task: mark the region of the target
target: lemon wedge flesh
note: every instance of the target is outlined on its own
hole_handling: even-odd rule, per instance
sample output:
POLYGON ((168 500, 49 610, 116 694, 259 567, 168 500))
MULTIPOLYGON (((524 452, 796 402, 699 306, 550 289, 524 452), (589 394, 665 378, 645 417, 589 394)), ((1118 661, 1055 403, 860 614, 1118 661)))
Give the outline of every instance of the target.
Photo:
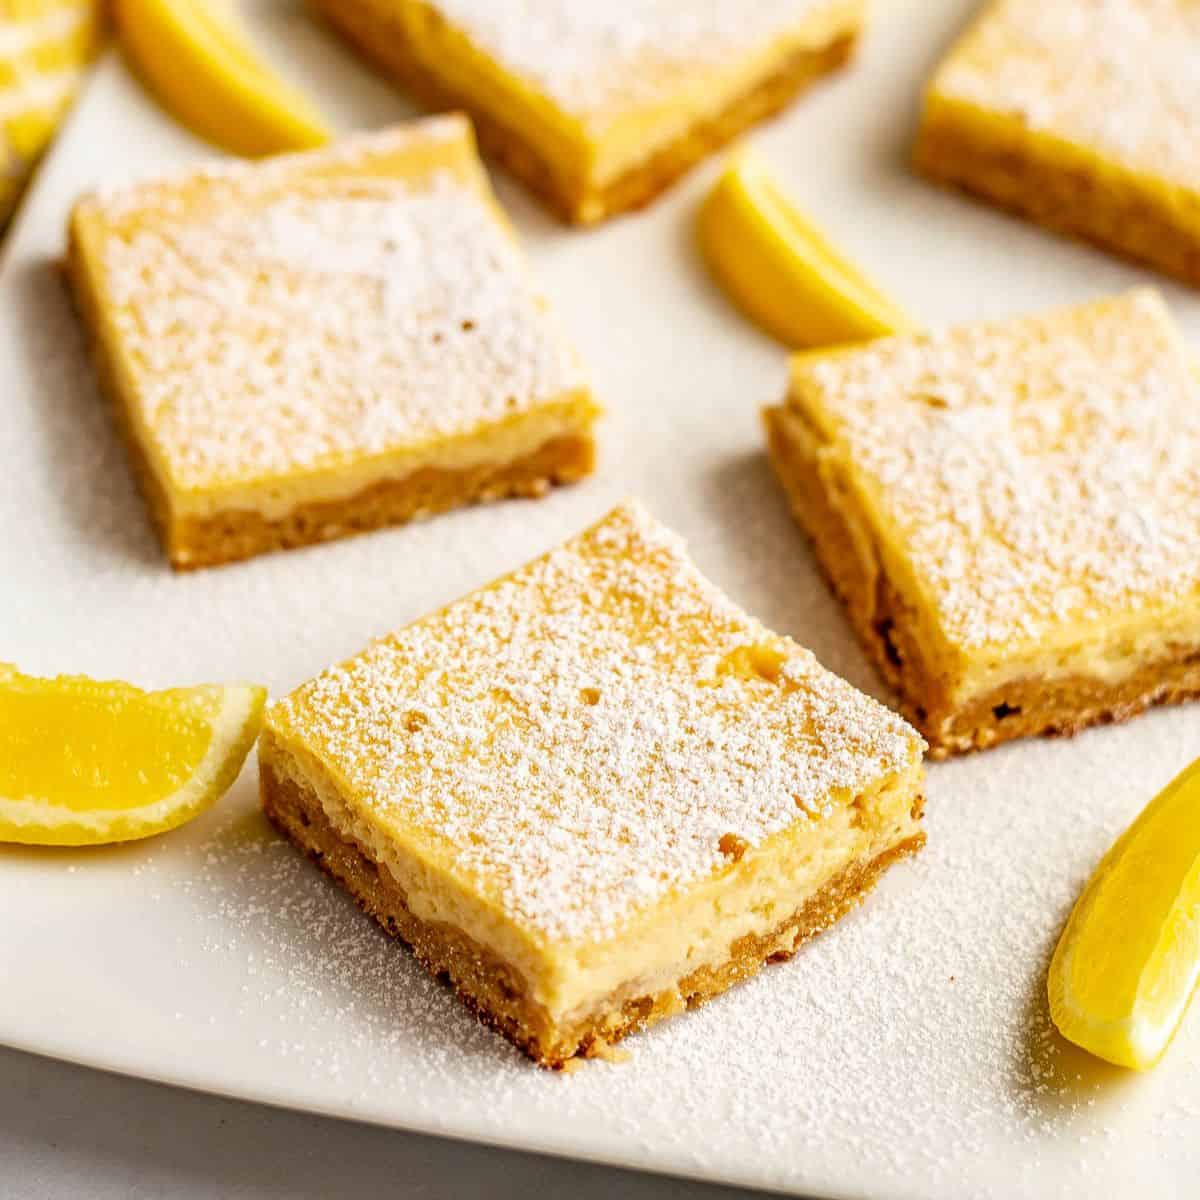
POLYGON ((0 841, 37 845, 91 845, 142 838, 177 827, 207 809, 231 786, 258 734, 266 695, 264 688, 246 685, 205 686, 148 692, 123 682, 102 682, 80 677, 34 678, 0 663, 0 841))
POLYGON ((25 183, 68 109, 101 40, 102 16, 99 0, 0 0, 0 226, 14 209, 25 183))
POLYGON ((781 191, 760 155, 744 150, 731 160, 703 204, 699 216, 699 241, 711 270, 729 296, 756 323, 791 348, 798 349, 864 340, 912 329, 906 316, 850 263, 781 191))
POLYGON ((320 146, 329 139, 329 128, 305 96, 285 83, 254 53, 228 0, 114 0, 119 39, 135 69, 165 107, 196 134, 232 153, 253 157, 320 146))
POLYGON ((1153 1066, 1164 1053, 1180 1022, 1200 975, 1200 763, 1199 759, 1171 782, 1149 805, 1108 851, 1076 904, 1054 954, 1047 980, 1051 1017, 1064 1037, 1109 1062, 1140 1070, 1153 1066))

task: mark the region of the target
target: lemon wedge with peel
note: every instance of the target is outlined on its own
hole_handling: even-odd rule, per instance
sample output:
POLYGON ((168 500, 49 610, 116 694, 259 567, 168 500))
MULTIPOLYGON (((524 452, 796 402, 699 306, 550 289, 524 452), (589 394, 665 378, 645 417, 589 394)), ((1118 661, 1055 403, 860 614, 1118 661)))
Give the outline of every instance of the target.
POLYGON ((318 146, 329 140, 329 128, 305 96, 280 79, 253 51, 228 0, 115 0, 114 7, 120 41, 136 70, 165 107, 198 135, 233 153, 254 157, 318 146))
POLYGON ((251 685, 205 686, 148 692, 123 682, 102 682, 80 677, 34 678, 0 663, 0 841, 36 845, 93 845, 142 838, 172 829, 210 807, 233 783, 259 731, 267 691, 251 685))
POLYGON ((1153 1066, 1163 1054, 1180 1022, 1200 976, 1200 763, 1199 759, 1172 781, 1148 806, 1108 851, 1076 904, 1054 954, 1047 980, 1051 1017, 1064 1037, 1109 1062, 1140 1070, 1153 1066))
POLYGON ((732 158, 703 204, 699 216, 699 241, 712 271, 730 297, 754 322, 793 349, 864 340, 913 328, 903 313, 850 263, 780 190, 763 158, 751 151, 741 151, 732 158))
POLYGON ((0 0, 0 226, 12 212, 30 175, 71 104, 103 36, 102 0, 0 0))

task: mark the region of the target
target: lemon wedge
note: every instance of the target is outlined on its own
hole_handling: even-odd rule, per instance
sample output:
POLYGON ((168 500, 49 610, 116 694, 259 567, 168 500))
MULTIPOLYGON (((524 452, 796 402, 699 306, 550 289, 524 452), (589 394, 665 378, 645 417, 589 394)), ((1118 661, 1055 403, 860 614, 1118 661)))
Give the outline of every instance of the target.
POLYGON ((1199 759, 1172 781, 1147 807, 1108 851, 1076 904, 1054 954, 1047 980, 1051 1017, 1064 1037, 1108 1062, 1140 1070, 1153 1066, 1164 1053, 1180 1022, 1200 975, 1200 763, 1199 759))
POLYGON ((102 17, 100 0, 23 0, 15 4, 0 0, 0 226, 12 211, 34 167, 67 112, 101 40, 102 17))
POLYGON ((307 98, 280 79, 252 50, 228 0, 115 0, 114 7, 120 40, 132 64, 165 107, 198 135, 233 153, 254 157, 318 146, 330 139, 328 127, 307 98))
POLYGON ((733 157, 701 207, 698 232, 701 248, 714 274, 730 297, 750 318, 789 347, 797 349, 870 339, 913 328, 903 313, 851 264, 781 191, 760 155, 744 150, 733 157))
POLYGON ((0 663, 0 841, 37 845, 91 845, 137 839, 173 829, 208 808, 231 786, 257 736, 266 697, 265 689, 249 685, 207 686, 147 692, 126 683, 96 681, 82 677, 34 678, 0 663))

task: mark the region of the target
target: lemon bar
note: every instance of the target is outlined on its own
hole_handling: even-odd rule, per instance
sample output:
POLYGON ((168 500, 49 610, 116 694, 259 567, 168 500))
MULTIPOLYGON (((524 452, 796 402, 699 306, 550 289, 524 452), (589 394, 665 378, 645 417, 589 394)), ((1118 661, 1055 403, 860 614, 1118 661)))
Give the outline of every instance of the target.
POLYGON ((871 342, 867 347, 796 355, 785 402, 765 412, 771 461, 857 634, 937 758, 1032 734, 1071 733, 1091 724, 1126 719, 1150 705, 1200 697, 1200 384, 1165 306, 1154 291, 1138 292, 1036 316, 871 342))
POLYGON ((702 1002, 793 951, 855 905, 886 866, 922 845, 923 742, 904 721, 819 666, 811 653, 746 616, 696 570, 679 540, 631 500, 573 540, 513 574, 374 644, 271 706, 259 751, 262 800, 271 820, 347 889, 435 975, 446 976, 469 1007, 545 1067, 599 1053, 630 1032, 702 1002))
POLYGON ((959 186, 1057 230, 1080 236, 1194 284, 1200 284, 1200 45, 1200 7, 1189 0, 992 0, 939 67, 927 90, 916 150, 917 165, 933 178, 959 186))
POLYGON ((847 60, 864 21, 865 0, 607 0, 597 3, 563 0, 313 0, 317 8, 361 50, 433 108, 462 107, 474 117, 483 146, 568 221, 589 224, 648 203, 691 166, 748 127, 785 106, 803 86, 847 60))
POLYGON ((349 139, 326 149, 254 163, 228 163, 80 200, 71 217, 69 266, 103 377, 168 557, 177 569, 215 564, 392 524, 478 500, 543 493, 551 483, 577 480, 593 468, 596 407, 579 364, 535 288, 509 226, 495 203, 466 118, 447 115, 349 139))

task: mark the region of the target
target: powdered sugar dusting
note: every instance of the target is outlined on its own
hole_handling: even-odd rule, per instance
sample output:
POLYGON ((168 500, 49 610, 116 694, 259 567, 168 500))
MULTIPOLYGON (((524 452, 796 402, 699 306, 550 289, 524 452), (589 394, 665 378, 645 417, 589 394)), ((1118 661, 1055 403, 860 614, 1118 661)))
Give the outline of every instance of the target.
MULTIPOLYGON (((142 185, 84 210, 106 226, 101 261, 121 348, 131 365, 141 411, 178 484, 194 486, 279 474, 462 435, 526 414, 582 385, 580 370, 533 289, 518 250, 481 199, 477 179, 446 166, 406 173, 395 165, 396 135, 386 134, 337 149, 258 167, 210 170, 161 187, 142 185)), ((412 146, 466 135, 461 120, 431 121, 429 135, 403 133, 412 146)))
MULTIPOLYGON (((212 812, 163 838, 106 850, 0 853, 0 961, 22 985, 0 990, 0 1036, 7 1042, 199 1088, 372 1121, 813 1196, 885 1196, 892 1200, 1190 1196, 1200 1172, 1200 1007, 1193 1006, 1163 1063, 1145 1075, 1105 1070, 1055 1039, 1045 1016, 1045 963, 1073 901, 1105 849, 1153 794, 1196 755, 1197 709, 1183 705, 1064 741, 1032 740, 929 767, 926 850, 885 877, 870 903, 782 963, 688 1015, 626 1040, 630 1063, 590 1062, 568 1079, 540 1071, 472 1016, 259 814, 252 768, 212 812)), ((588 359, 605 363, 616 415, 605 474, 540 506, 490 506, 388 534, 181 578, 166 573, 92 382, 71 310, 54 271, 68 199, 98 176, 129 173, 144 139, 172 140, 170 127, 110 57, 25 213, 0 276, 0 359, 7 364, 0 435, 9 503, 0 519, 0 624, 5 650, 28 670, 131 677, 150 687, 239 677, 269 682, 277 696, 382 631, 416 618, 538 552, 622 492, 638 492, 689 537, 697 559, 735 596, 865 682, 870 671, 804 549, 765 464, 753 405, 781 383, 778 351, 711 305, 680 251, 680 213, 671 206, 570 243, 554 286, 591 332, 588 359), (619 295, 629 302, 621 320, 588 320, 619 295), (669 336, 649 336, 669 312, 669 336)), ((772 134, 782 160, 819 163, 826 202, 862 228, 866 253, 894 264, 917 311, 949 320, 964 303, 1000 311, 1031 309, 1067 292, 1096 295, 1112 275, 1103 259, 1056 248, 1018 262, 1003 228, 906 180, 894 155, 933 39, 963 20, 965 0, 873 5, 874 31, 842 104, 781 123, 772 134), (972 246, 970 293, 963 288, 962 255, 943 252, 960 237, 972 246)), ((348 56, 328 55, 327 97, 352 102, 359 68, 348 56)), ((271 31, 304 53, 307 30, 270 1, 271 31)), ((323 1155, 365 1144, 313 1123, 323 1155)), ((375 1136, 377 1178, 410 1152, 375 1136)), ((568 243, 543 229, 547 271, 568 243)), ((374 100, 343 111, 364 125, 380 116, 374 100)), ((534 1167, 528 1175, 571 1183, 570 1170, 534 1167)), ((346 1189, 372 1163, 345 1158, 346 1189)), ((1179 310, 1200 337, 1200 308, 1179 310)), ((180 133, 178 158, 197 153, 180 133)))
POLYGON ((1164 178, 1196 195, 1200 186, 1200 8, 1184 0, 998 0, 936 75, 935 86, 939 92, 1020 118, 1035 130, 1047 132, 1106 156, 1131 169, 1164 178))
POLYGON ((1154 293, 1145 292, 1033 318, 878 342, 860 351, 798 361, 793 393, 829 416, 837 445, 861 472, 896 532, 950 643, 963 648, 1040 638, 1068 624, 1192 601, 1200 588, 1200 406, 1194 381, 1162 303, 1154 293))
POLYGON ((628 915, 724 865, 721 841, 731 835, 752 845, 798 821, 810 821, 912 762, 920 741, 900 719, 821 668, 810 653, 771 634, 736 608, 691 565, 680 541, 630 503, 585 534, 492 587, 369 647, 361 656, 324 674, 275 708, 270 720, 288 738, 298 738, 350 785, 349 803, 449 850, 455 869, 520 922, 552 938, 608 937, 628 915), (777 679, 730 669, 730 656, 761 645, 777 654, 777 679))
POLYGON ((700 69, 725 67, 738 55, 763 50, 776 38, 802 28, 808 18, 834 7, 828 0, 756 0, 752 5, 739 0, 607 0, 603 3, 581 3, 575 0, 437 0, 433 7, 506 68, 538 86, 567 112, 587 117, 611 106, 649 102, 700 69))
MULTIPOLYGON (((193 972, 233 964, 242 981, 221 1018, 220 1033, 245 1029, 245 1054, 283 1073, 299 1072, 367 1118, 386 1111, 400 1088, 429 1127, 469 1125, 472 1136, 523 1139, 560 1121, 618 1141, 629 1158, 651 1153, 670 1169, 720 1177, 733 1147, 753 1139, 757 1169, 739 1168, 738 1180, 822 1195, 847 1190, 857 1178, 849 1164, 869 1163, 869 1178, 895 1196, 1042 1194, 1044 1180, 1103 1178, 1121 1195, 1120 1150, 1125 1139, 1151 1127, 1175 1156, 1187 1145, 1196 1110, 1180 1080, 1197 1070, 1200 1027, 1187 1026, 1156 1075, 1136 1084, 1064 1044, 1048 1023, 1043 978, 1055 937, 1091 866, 1138 806, 1140 794, 1166 781, 1179 762, 1170 735, 1157 743, 1168 756, 1151 781, 1105 789, 1105 762, 1084 764, 1070 788, 1059 783, 1074 746, 1041 743, 1001 779, 983 755, 931 771, 930 847, 903 871, 884 880, 885 901, 844 919, 788 964, 770 969, 697 1011, 628 1041, 631 1061, 618 1066, 593 1061, 567 1079, 533 1070, 509 1044, 484 1028, 333 886, 249 815, 228 819, 187 850, 177 965, 193 972), (1156 1086, 1170 1074, 1176 1090, 1156 1086)), ((178 893, 159 894, 153 862, 139 868, 142 893, 160 903, 181 903, 178 893)))

